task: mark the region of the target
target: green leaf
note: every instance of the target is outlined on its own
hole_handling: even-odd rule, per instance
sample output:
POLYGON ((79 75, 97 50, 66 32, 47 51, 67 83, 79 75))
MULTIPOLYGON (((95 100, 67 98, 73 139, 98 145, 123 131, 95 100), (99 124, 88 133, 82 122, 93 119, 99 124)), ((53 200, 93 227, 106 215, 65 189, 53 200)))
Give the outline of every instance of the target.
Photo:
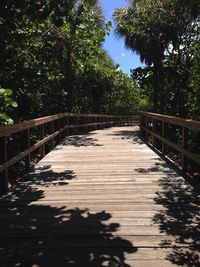
POLYGON ((18 106, 17 102, 13 101, 11 105, 11 106, 16 108, 18 106))
POLYGON ((10 89, 6 89, 6 92, 7 96, 11 96, 13 93, 14 92, 10 89))
POLYGON ((4 95, 2 94, 4 94, 6 90, 4 89, 0 89, 0 94, 4 95))

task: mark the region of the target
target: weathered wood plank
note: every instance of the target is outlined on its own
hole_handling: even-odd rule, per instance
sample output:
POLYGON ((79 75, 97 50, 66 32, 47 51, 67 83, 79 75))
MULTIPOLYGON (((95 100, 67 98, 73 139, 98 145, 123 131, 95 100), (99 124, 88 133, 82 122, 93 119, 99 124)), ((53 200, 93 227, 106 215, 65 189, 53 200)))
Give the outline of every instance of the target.
POLYGON ((7 266, 21 265, 26 266, 53 266, 96 267, 100 266, 141 267, 154 266, 159 267, 178 266, 179 257, 186 266, 195 266, 195 260, 200 253, 196 242, 199 223, 198 219, 199 209, 198 188, 193 188, 173 169, 139 139, 137 127, 121 127, 94 131, 87 135, 69 137, 65 140, 37 164, 34 172, 24 178, 20 185, 12 189, 8 195, 0 199, 0 265, 7 266), (169 259, 173 259, 173 263, 169 259))

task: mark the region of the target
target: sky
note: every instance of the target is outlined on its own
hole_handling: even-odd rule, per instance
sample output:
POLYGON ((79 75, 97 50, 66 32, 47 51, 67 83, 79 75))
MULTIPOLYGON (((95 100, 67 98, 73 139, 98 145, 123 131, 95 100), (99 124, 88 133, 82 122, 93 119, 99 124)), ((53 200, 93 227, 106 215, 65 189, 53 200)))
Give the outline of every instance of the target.
MULTIPOLYGON (((126 49, 124 45, 124 39, 122 38, 118 38, 114 33, 114 29, 113 29, 112 29, 109 36, 107 36, 105 42, 103 46, 105 50, 107 50, 110 56, 114 59, 115 63, 120 65, 120 69, 124 71, 125 73, 130 74, 130 69, 133 69, 144 65, 142 64, 138 55, 130 50, 131 49, 126 49)), ((115 8, 125 7, 129 6, 126 0, 100 0, 106 20, 107 21, 112 21, 113 27, 114 28, 114 23, 112 19, 112 15, 115 8)))

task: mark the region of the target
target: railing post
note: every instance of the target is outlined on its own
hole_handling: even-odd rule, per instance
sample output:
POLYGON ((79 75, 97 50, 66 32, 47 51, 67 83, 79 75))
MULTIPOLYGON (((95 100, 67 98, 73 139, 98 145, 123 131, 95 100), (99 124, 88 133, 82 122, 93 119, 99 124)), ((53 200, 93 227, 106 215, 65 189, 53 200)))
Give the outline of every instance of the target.
MULTIPOLYGON (((54 119, 51 123, 51 133, 53 134, 55 131, 55 126, 54 121, 55 123, 54 119)), ((55 147, 55 140, 56 139, 52 138, 51 143, 52 149, 56 148, 55 147)))
MULTIPOLYGON (((60 120, 60 129, 63 129, 65 125, 64 119, 63 116, 60 120)), ((64 139, 65 135, 64 131, 63 130, 60 134, 61 138, 61 141, 64 139)))
MULTIPOLYGON (((31 153, 29 153, 25 158, 25 162, 26 172, 30 171, 31 161, 31 153)), ((26 131, 26 137, 25 135, 26 141, 26 148, 29 148, 30 146, 30 130, 29 127, 26 131)))
MULTIPOLYGON (((60 131, 61 127, 61 121, 59 118, 57 121, 57 130, 60 131)), ((62 140, 62 137, 60 132, 58 135, 58 139, 59 145, 62 140)))
MULTIPOLYGON (((162 122, 162 137, 165 138, 166 132, 166 124, 163 120, 162 122)), ((162 154, 164 154, 165 156, 166 150, 166 146, 164 141, 162 139, 162 154)))
MULTIPOLYGON (((0 173, 0 195, 6 194, 8 191, 9 184, 8 173, 8 168, 5 168, 7 169, 0 173)), ((0 143, 1 159, 1 163, 3 163, 7 162, 8 158, 8 154, 7 141, 7 136, 0 138, 0 143)))
MULTIPOLYGON (((39 126, 39 138, 40 140, 44 139, 45 135, 44 124, 43 124, 39 126)), ((41 157, 42 159, 45 155, 45 144, 44 144, 40 146, 39 151, 41 157)))
POLYGON ((95 130, 95 124, 94 126, 95 120, 95 116, 92 116, 92 125, 93 123, 92 127, 92 131, 95 130))
MULTIPOLYGON (((152 119, 152 130, 155 134, 156 132, 156 123, 155 119, 152 119)), ((156 137, 154 136, 152 136, 152 144, 155 148, 156 146, 156 137)))
MULTIPOLYGON (((95 122, 94 120, 95 124, 98 122, 96 114, 94 118, 95 122)), ((98 128, 96 124, 95 126, 95 130, 99 129, 98 128)))
MULTIPOLYGON (((188 129, 184 127, 182 127, 182 147, 185 149, 187 149, 188 145, 188 129)), ((182 156, 182 171, 185 172, 187 171, 187 159, 185 155, 183 153, 182 156)))
POLYGON ((69 136, 70 131, 69 126, 69 116, 67 116, 66 119, 66 125, 68 126, 66 131, 66 135, 69 136))
POLYGON ((145 132, 143 127, 145 127, 145 117, 142 115, 140 115, 140 120, 139 124, 141 137, 144 138, 145 138, 145 132))
POLYGON ((109 118, 110 117, 106 116, 106 128, 110 127, 109 126, 109 118))
POLYGON ((76 126, 78 125, 78 116, 79 115, 75 114, 74 119, 74 127, 75 125, 74 130, 74 135, 75 135, 79 134, 79 130, 76 126))
POLYGON ((148 119, 149 118, 145 117, 145 129, 146 127, 145 132, 145 141, 148 142, 148 132, 146 130, 148 127, 148 119))
POLYGON ((91 126, 90 126, 91 121, 91 117, 89 115, 87 118, 87 123, 90 125, 86 128, 89 130, 87 132, 89 133, 91 130, 91 126))

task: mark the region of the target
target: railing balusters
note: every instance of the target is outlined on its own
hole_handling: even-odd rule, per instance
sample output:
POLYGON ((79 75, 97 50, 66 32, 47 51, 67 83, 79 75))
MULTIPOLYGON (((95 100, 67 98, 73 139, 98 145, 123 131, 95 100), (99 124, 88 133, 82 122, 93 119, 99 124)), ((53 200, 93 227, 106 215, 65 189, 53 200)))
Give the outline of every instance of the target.
MULTIPOLYGON (((7 192, 8 191, 9 183, 8 173, 8 169, 6 166, 5 170, 0 173, 0 194, 3 194, 7 192)), ((7 140, 7 136, 0 138, 0 142, 1 142, 0 146, 1 156, 1 162, 3 163, 7 162, 8 158, 8 153, 7 140)))
MULTIPOLYGON (((27 153, 29 154, 25 157, 25 161, 26 171, 27 173, 30 169, 31 163, 31 153, 27 153)), ((29 127, 26 131, 25 139, 26 145, 26 149, 30 148, 30 130, 29 127)))
MULTIPOLYGON (((152 130, 155 134, 156 130, 156 122, 153 118, 152 120, 152 130)), ((156 136, 152 136, 152 142, 153 146, 157 147, 156 146, 156 141, 157 141, 155 137, 156 136)))
MULTIPOLYGON (((39 140, 43 140, 45 136, 45 133, 44 124, 43 124, 39 126, 39 140)), ((39 149, 40 156, 42 159, 45 155, 45 144, 42 144, 39 149)))
MULTIPOLYGON (((182 145, 183 149, 187 149, 188 145, 188 129, 184 127, 182 127, 182 145)), ((187 158, 185 154, 183 152, 182 155, 182 171, 185 172, 187 171, 187 158)))
POLYGON ((166 133, 166 124, 163 120, 162 123, 162 138, 163 136, 162 143, 162 152, 164 156, 166 152, 166 145, 164 140, 166 133))
MULTIPOLYGON (((150 141, 148 139, 148 133, 149 132, 145 131, 145 138, 146 142, 150 141)), ((145 117, 145 127, 148 128, 148 119, 149 118, 145 117)))
POLYGON ((140 124, 140 129, 143 136, 146 142, 152 141, 152 145, 157 148, 157 140, 160 140, 162 144, 161 151, 164 156, 166 153, 166 146, 173 148, 176 152, 181 154, 182 158, 181 164, 183 173, 186 173, 188 169, 188 160, 192 161, 200 167, 200 156, 193 153, 188 150, 188 144, 189 140, 188 133, 189 129, 195 131, 200 132, 200 121, 189 120, 181 118, 159 114, 146 112, 140 112, 141 119, 140 124), (182 144, 180 145, 176 143, 169 140, 166 135, 167 135, 168 124, 175 125, 177 128, 182 127, 182 144), (156 124, 161 122, 161 132, 156 131, 157 127, 156 124), (152 129, 149 129, 148 124, 150 118, 152 122, 152 129), (152 138, 148 138, 149 135, 152 138))
POLYGON ((25 168, 27 173, 30 169, 31 163, 31 154, 38 149, 39 151, 40 158, 44 157, 46 153, 46 149, 45 148, 47 143, 50 143, 50 149, 54 148, 56 144, 56 139, 60 142, 64 138, 70 134, 73 134, 73 132, 69 133, 71 128, 77 135, 81 130, 81 134, 85 128, 87 132, 91 130, 103 129, 106 127, 111 127, 120 123, 120 125, 123 124, 127 125, 130 123, 130 119, 134 123, 139 122, 139 116, 122 117, 118 116, 102 115, 93 114, 87 115, 81 115, 69 113, 56 114, 58 115, 49 116, 28 121, 10 126, 0 127, 0 172, 0 195, 8 191, 9 184, 8 169, 21 160, 25 160, 25 168), (21 132, 25 133, 24 144, 22 144, 23 150, 19 154, 12 158, 8 160, 8 151, 7 136, 11 136, 16 133, 20 133, 21 132), (37 140, 35 144, 31 144, 31 134, 30 129, 32 128, 38 129, 39 140, 37 140), (46 136, 47 132, 49 134, 46 136))
MULTIPOLYGON (((51 123, 51 133, 52 135, 55 131, 55 123, 54 119, 51 123)), ((55 147, 55 141, 54 136, 51 140, 51 146, 53 150, 55 147)))

